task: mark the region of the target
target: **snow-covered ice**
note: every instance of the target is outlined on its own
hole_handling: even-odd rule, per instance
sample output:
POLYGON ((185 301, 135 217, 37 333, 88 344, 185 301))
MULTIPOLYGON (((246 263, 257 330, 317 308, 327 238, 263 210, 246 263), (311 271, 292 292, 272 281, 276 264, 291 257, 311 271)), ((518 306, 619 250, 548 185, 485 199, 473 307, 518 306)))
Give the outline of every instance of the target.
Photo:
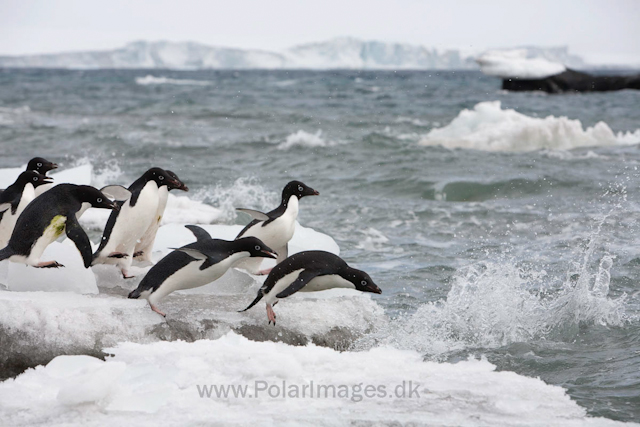
POLYGON ((566 68, 562 63, 551 61, 542 57, 528 57, 526 49, 514 49, 512 50, 497 50, 489 51, 479 56, 475 59, 484 74, 494 76, 505 78, 540 79, 565 72, 566 68))
POLYGON ((39 366, 0 384, 0 416, 5 424, 126 425, 154 426, 159 425, 326 425, 407 423, 466 426, 488 425, 549 426, 610 426, 623 424, 610 420, 586 417, 585 410, 570 399, 562 388, 509 372, 495 372, 495 366, 485 360, 472 359, 454 364, 425 362, 419 353, 384 347, 361 352, 341 352, 312 345, 296 347, 274 342, 255 342, 230 332, 218 339, 192 342, 121 343, 104 351, 112 356, 104 361, 87 356, 59 356, 44 366, 39 366), (235 387, 236 394, 228 390, 227 398, 217 394, 213 387, 235 387), (240 397, 243 389, 247 397, 240 397))

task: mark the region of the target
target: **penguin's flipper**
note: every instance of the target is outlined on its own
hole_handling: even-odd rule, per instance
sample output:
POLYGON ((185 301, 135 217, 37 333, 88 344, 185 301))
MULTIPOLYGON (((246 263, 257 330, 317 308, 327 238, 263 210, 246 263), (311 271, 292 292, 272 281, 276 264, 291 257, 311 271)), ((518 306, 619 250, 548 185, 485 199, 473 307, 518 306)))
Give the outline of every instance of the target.
POLYGON ((93 257, 91 245, 88 236, 77 221, 75 214, 67 215, 66 228, 66 234, 69 239, 73 241, 82 256, 85 268, 89 268, 91 266, 93 257))
POLYGON ((304 270, 299 274, 298 278, 294 281, 285 289, 276 295, 277 298, 284 298, 289 296, 299 291, 313 279, 319 275, 323 275, 323 271, 313 270, 304 270))
POLYGON ((205 260, 209 258, 209 256, 199 250, 191 248, 183 247, 179 248, 169 248, 178 251, 183 252, 195 259, 198 260, 205 260))
POLYGON ((194 225, 185 225, 185 227, 191 231, 199 242, 208 240, 212 239, 211 235, 205 230, 201 227, 194 225))
POLYGON ((276 250, 275 251, 277 254, 276 264, 278 264, 285 260, 288 256, 288 243, 286 243, 283 247, 276 250))
POLYGON ((266 214, 256 210, 241 208, 236 208, 237 211, 242 212, 248 214, 258 221, 266 221, 270 219, 270 217, 266 214))
POLYGON ((117 185, 108 185, 99 190, 111 200, 120 201, 125 201, 131 197, 131 192, 123 186, 117 185))

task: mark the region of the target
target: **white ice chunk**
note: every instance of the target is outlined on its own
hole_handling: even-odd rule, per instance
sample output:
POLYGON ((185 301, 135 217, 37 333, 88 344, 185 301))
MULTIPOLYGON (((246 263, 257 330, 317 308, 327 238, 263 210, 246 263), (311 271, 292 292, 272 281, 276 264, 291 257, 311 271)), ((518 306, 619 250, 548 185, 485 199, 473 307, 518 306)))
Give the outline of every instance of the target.
POLYGON ((531 151, 543 149, 566 150, 582 147, 608 146, 640 143, 640 131, 615 134, 605 122, 598 122, 594 126, 584 129, 580 121, 562 117, 549 116, 545 118, 537 118, 528 116, 511 109, 501 109, 501 101, 477 103, 472 110, 464 109, 446 126, 432 130, 421 139, 420 145, 439 145, 449 148, 462 148, 489 151, 531 151))
POLYGON ((6 260, 1 262, 8 264, 7 286, 10 291, 45 291, 60 292, 64 291, 88 294, 97 294, 98 290, 95 277, 91 270, 84 267, 82 258, 74 243, 66 238, 63 242, 54 242, 46 248, 42 256, 41 261, 57 261, 65 266, 60 268, 36 268, 19 263, 10 262, 6 260))
POLYGON ((484 74, 504 78, 540 79, 565 72, 566 68, 563 64, 540 57, 528 58, 526 49, 516 49, 512 50, 497 50, 489 51, 476 58, 476 62, 480 65, 481 70, 484 74))
POLYGON ((57 172, 57 170, 48 174, 50 176, 54 179, 55 184, 69 183, 79 185, 91 185, 93 168, 91 164, 85 164, 79 166, 67 169, 57 172))

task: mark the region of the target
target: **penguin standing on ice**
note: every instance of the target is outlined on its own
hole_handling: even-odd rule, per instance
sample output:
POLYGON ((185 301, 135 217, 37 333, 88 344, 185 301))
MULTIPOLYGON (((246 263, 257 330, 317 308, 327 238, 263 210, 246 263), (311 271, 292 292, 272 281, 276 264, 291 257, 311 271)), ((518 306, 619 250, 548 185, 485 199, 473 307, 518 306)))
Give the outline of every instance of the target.
POLYGON ((135 248, 145 234, 157 221, 159 202, 159 189, 164 186, 172 188, 183 188, 184 184, 160 168, 154 167, 147 171, 129 186, 131 197, 120 204, 120 210, 112 212, 106 225, 99 247, 93 256, 93 265, 102 264, 112 264, 117 266, 125 279, 133 277, 129 275, 128 270, 132 264, 135 248))
POLYGON ((136 299, 141 297, 147 299, 152 310, 161 315, 167 316, 156 307, 158 301, 173 291, 193 288, 205 285, 218 279, 238 261, 248 257, 261 257, 276 258, 275 253, 256 237, 246 237, 231 241, 212 239, 208 232, 200 227, 193 225, 186 226, 196 237, 197 241, 171 252, 150 269, 137 288, 129 294, 127 298, 136 299))
POLYGON ((159 229, 161 222, 168 200, 169 191, 173 189, 178 189, 186 192, 189 191, 188 187, 181 181, 175 173, 169 170, 165 172, 182 185, 176 187, 168 184, 160 187, 158 191, 159 199, 156 217, 152 224, 145 232, 135 247, 133 256, 136 261, 143 261, 151 262, 151 258, 153 247, 158 229, 159 229))
MULTIPOLYGON (((257 237, 275 250, 278 255, 276 263, 282 262, 288 255, 288 243, 293 236, 299 207, 299 199, 306 196, 319 195, 319 192, 298 181, 291 181, 283 188, 281 203, 277 208, 265 214, 256 210, 238 208, 237 210, 251 215, 254 219, 240 232, 236 238, 252 236, 257 237)), ((258 271, 262 260, 247 260, 238 265, 238 268, 243 268, 253 274, 268 274, 270 270, 258 271)))
POLYGON ((268 320, 275 325, 276 317, 272 307, 279 299, 287 297, 299 291, 304 292, 309 292, 325 290, 333 288, 345 288, 380 294, 383 293, 366 272, 349 267, 346 262, 336 255, 323 251, 306 251, 292 255, 273 268, 263 285, 259 290, 256 298, 248 307, 240 311, 245 311, 256 305, 264 296, 265 300, 268 320))
POLYGON ((31 170, 21 173, 15 182, 0 194, 0 247, 6 246, 12 233, 17 220, 20 215, 25 208, 36 196, 36 189, 42 185, 50 183, 52 179, 35 171, 31 170))
POLYGON ((90 267, 92 259, 91 245, 88 237, 78 222, 78 218, 90 207, 113 209, 117 209, 119 205, 108 198, 118 199, 127 198, 130 193, 121 186, 109 186, 99 190, 91 186, 68 184, 60 184, 35 199, 27 206, 19 217, 6 247, 0 251, 0 260, 8 259, 13 262, 17 262, 40 268, 55 268, 64 266, 55 261, 40 262, 40 258, 46 247, 66 232, 67 237, 72 240, 80 252, 86 268, 90 267))

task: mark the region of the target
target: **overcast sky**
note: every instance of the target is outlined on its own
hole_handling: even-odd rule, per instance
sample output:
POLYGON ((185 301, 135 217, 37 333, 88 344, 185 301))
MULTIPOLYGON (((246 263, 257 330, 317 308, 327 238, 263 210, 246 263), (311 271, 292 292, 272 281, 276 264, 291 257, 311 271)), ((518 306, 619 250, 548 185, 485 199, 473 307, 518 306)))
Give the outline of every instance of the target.
POLYGON ((132 40, 152 40, 195 41, 218 46, 280 50, 293 45, 343 36, 426 45, 431 47, 479 50, 489 48, 528 45, 551 46, 568 45, 571 51, 593 62, 624 63, 640 63, 640 0, 532 0, 525 2, 518 0, 459 0, 224 0, 0 0, 0 54, 20 54, 117 48, 132 40))

